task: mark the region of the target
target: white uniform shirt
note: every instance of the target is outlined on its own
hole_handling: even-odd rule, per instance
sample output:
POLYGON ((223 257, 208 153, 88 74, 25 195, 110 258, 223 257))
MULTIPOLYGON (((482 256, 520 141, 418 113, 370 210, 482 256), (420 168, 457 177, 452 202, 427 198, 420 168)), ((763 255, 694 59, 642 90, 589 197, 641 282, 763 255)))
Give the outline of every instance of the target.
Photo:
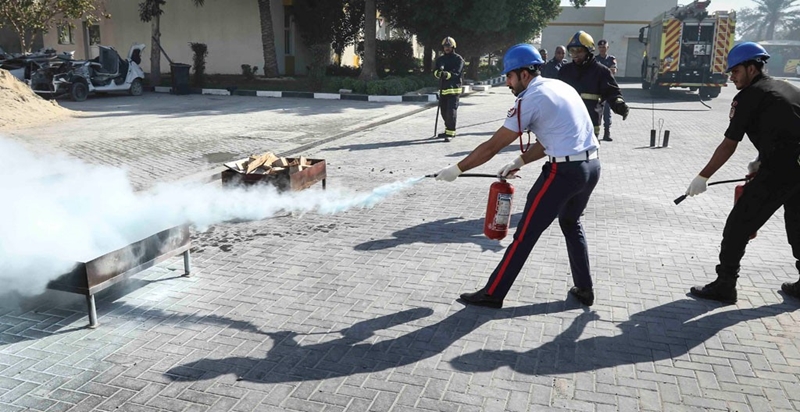
POLYGON ((537 76, 531 81, 526 89, 517 98, 514 107, 509 110, 504 127, 518 133, 522 130, 528 129, 535 134, 537 139, 543 145, 546 155, 556 157, 573 156, 599 147, 599 142, 594 133, 594 127, 583 101, 575 89, 566 83, 556 79, 544 78, 537 76))

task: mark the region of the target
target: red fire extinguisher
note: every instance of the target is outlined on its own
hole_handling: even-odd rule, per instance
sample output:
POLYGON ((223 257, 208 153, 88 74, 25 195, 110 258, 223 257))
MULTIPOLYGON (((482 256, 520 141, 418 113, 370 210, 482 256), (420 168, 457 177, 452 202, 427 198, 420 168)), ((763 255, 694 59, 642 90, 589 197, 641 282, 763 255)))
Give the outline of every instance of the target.
MULTIPOLYGON (((746 177, 745 183, 735 186, 734 204, 736 203, 742 194, 744 190, 746 184, 750 182, 754 176, 753 174, 748 174, 746 177)), ((757 231, 750 235, 750 239, 754 239, 757 235, 757 231)))
POLYGON ((489 194, 484 226, 484 235, 490 239, 499 240, 504 238, 508 233, 510 223, 511 209, 514 191, 514 187, 503 178, 500 179, 491 185, 489 194))

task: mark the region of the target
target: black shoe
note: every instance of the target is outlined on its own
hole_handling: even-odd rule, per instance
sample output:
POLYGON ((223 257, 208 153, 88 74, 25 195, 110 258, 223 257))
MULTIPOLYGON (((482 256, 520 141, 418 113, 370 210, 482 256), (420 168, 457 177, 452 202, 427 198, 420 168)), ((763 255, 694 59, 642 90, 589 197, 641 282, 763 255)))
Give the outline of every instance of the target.
POLYGON ((446 133, 440 133, 435 137, 440 138, 447 139, 448 137, 446 133))
POLYGON ((471 305, 488 307, 493 308, 502 308, 503 304, 503 299, 494 297, 485 293, 484 288, 478 291, 473 293, 464 293, 460 295, 460 301, 467 304, 471 305))
POLYGON ((690 290, 690 294, 699 298, 713 300, 728 304, 735 304, 737 301, 737 293, 735 285, 735 281, 722 280, 718 279, 711 283, 701 287, 692 287, 690 290))
POLYGON ((613 141, 613 139, 611 137, 611 135, 609 129, 605 129, 604 134, 602 138, 603 141, 613 141))
POLYGON ((795 298, 800 299, 800 281, 793 283, 787 282, 782 284, 781 290, 787 294, 795 298))
POLYGON ((587 306, 592 306, 594 302, 594 295, 592 289, 583 289, 576 287, 572 287, 568 292, 575 297, 583 304, 587 306))

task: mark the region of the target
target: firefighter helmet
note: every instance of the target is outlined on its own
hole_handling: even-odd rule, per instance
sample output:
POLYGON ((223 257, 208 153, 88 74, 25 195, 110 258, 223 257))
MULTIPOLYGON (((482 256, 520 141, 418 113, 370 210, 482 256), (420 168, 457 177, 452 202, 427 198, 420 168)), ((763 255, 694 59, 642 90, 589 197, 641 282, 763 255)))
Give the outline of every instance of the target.
POLYGON ((733 67, 748 61, 755 61, 764 63, 770 56, 766 50, 759 44, 754 42, 744 42, 735 46, 729 51, 727 61, 727 67, 726 72, 730 72, 733 67))
POLYGON ((586 48, 589 53, 595 53, 595 44, 592 36, 587 33, 583 31, 579 31, 574 34, 567 45, 567 49, 575 47, 582 47, 586 48))
POLYGON ((448 36, 443 39, 441 44, 443 45, 441 46, 448 46, 454 48, 456 48, 456 42, 454 38, 448 36))
POLYGON ((510 47, 503 56, 503 73, 506 74, 514 70, 544 64, 544 62, 539 52, 530 44, 523 43, 510 47))

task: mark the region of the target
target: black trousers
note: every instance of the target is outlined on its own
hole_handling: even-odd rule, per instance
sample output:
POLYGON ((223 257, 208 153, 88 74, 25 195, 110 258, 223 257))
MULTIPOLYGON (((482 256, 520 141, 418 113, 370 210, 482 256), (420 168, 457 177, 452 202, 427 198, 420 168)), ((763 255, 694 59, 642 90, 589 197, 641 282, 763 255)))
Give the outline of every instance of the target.
POLYGON ((514 235, 513 240, 485 286, 485 293, 502 299, 506 296, 540 236, 557 217, 566 242, 569 260, 574 285, 583 289, 592 289, 587 242, 580 218, 599 179, 601 167, 599 159, 582 161, 559 163, 546 162, 539 177, 529 192, 522 216, 514 235))
POLYGON ((762 164, 761 168, 753 180, 745 185, 742 195, 729 214, 724 229, 719 258, 720 259, 720 276, 733 275, 738 271, 750 235, 762 227, 776 211, 779 207, 784 206, 784 218, 788 241, 791 246, 795 259, 800 260, 800 166, 793 165, 782 170, 771 169, 762 164))
POLYGON ((457 116, 457 112, 459 104, 459 94, 440 95, 439 103, 441 115, 445 125, 445 133, 451 136, 455 136, 457 116))

